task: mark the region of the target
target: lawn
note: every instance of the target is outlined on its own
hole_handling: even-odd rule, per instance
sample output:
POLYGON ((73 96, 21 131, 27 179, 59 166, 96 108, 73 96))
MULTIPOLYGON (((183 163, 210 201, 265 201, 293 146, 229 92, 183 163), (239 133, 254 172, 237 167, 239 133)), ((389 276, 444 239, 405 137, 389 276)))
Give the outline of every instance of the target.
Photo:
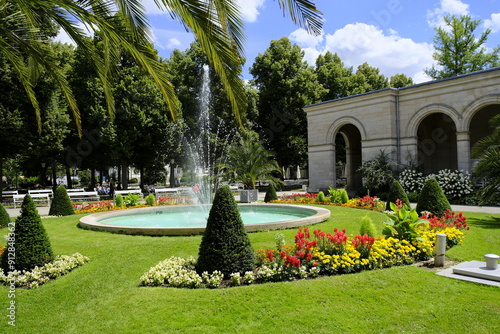
MULTIPOLYGON (((16 327, 7 325, 8 287, 0 286, 0 317, 0 333, 294 333, 500 333, 500 288, 451 279, 437 275, 431 270, 414 266, 396 267, 353 274, 279 283, 272 283, 214 290, 138 287, 140 276, 160 261, 173 255, 184 257, 197 254, 201 236, 181 237, 154 237, 121 235, 79 229, 77 225, 79 216, 43 219, 44 224, 49 234, 55 254, 71 254, 78 252, 91 258, 90 262, 68 274, 37 289, 16 291, 16 327)), ((500 215, 468 213, 470 230, 466 232, 465 244, 454 248, 447 253, 449 257, 460 261, 482 260, 485 253, 500 253, 500 215)), ((329 221, 313 226, 324 231, 333 231, 333 227, 346 228, 348 233, 358 233, 360 219, 365 215, 371 216, 381 230, 385 216, 379 212, 339 207, 327 207, 333 212, 329 221)), ((254 249, 273 247, 276 231, 249 233, 254 249)), ((292 243, 296 229, 279 231, 286 236, 288 244, 292 243)), ((4 228, 0 234, 8 234, 4 228)))

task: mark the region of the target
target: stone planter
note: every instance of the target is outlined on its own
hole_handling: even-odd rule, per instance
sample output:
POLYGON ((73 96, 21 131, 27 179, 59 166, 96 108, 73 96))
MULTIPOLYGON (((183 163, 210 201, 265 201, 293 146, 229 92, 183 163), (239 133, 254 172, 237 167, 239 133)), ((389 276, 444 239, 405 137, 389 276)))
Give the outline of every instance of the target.
POLYGON ((240 190, 239 195, 240 193, 240 202, 242 203, 246 203, 257 202, 258 200, 258 191, 257 189, 253 189, 251 190, 240 190))

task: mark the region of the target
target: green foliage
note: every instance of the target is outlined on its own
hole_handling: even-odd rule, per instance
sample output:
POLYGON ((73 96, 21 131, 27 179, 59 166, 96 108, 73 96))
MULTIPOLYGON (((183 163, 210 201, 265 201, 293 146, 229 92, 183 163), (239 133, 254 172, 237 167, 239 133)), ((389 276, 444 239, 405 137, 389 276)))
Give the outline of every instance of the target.
POLYGON ((387 214, 390 219, 384 222, 385 227, 382 232, 384 236, 389 237, 393 237, 402 240, 406 240, 410 242, 415 239, 417 239, 417 233, 416 228, 423 224, 425 225, 430 223, 424 219, 420 219, 415 209, 409 211, 404 208, 399 209, 394 203, 390 203, 390 207, 394 214, 387 214))
POLYGON ((155 196, 152 194, 150 194, 146 196, 145 199, 146 204, 150 206, 154 206, 156 201, 155 196))
POLYGON ((270 202, 274 200, 278 200, 278 198, 275 187, 274 186, 271 182, 268 187, 265 195, 264 202, 266 203, 270 202))
POLYGON ((217 191, 209 215, 206 228, 199 249, 199 255, 196 270, 200 273, 206 271, 210 274, 216 270, 221 272, 227 277, 233 273, 243 273, 254 269, 255 255, 245 229, 236 202, 228 186, 222 186, 217 191))
POLYGON ((480 190, 481 205, 493 201, 497 201, 500 197, 500 119, 500 115, 495 115, 490 121, 490 123, 494 129, 492 134, 480 140, 473 148, 472 155, 479 160, 475 168, 475 173, 480 176, 484 177, 486 179, 486 183, 480 190))
POLYGON ((373 222, 372 218, 371 218, 367 216, 363 216, 361 220, 360 233, 361 237, 362 236, 366 234, 371 237, 377 237, 378 235, 377 230, 373 222))
MULTIPOLYGON (((341 203, 342 199, 340 191, 330 186, 328 192, 329 190, 329 201, 333 203, 341 203)), ((319 193, 318 196, 319 198, 319 193)))
POLYGON ((401 200, 404 206, 405 205, 406 205, 406 209, 411 209, 410 202, 406 193, 399 182, 397 180, 393 180, 390 189, 388 196, 386 199, 386 210, 390 210, 390 203, 396 203, 396 200, 401 200))
POLYGON ((116 195, 115 200, 115 205, 116 207, 120 207, 120 208, 124 206, 124 200, 122 195, 121 194, 117 194, 119 195, 116 195))
POLYGON ((339 189, 341 199, 341 203, 344 204, 345 204, 349 201, 349 197, 347 191, 344 189, 339 189))
POLYGON ((379 151, 381 152, 373 159, 365 162, 358 170, 359 173, 360 171, 365 179, 366 185, 370 191, 372 195, 377 195, 380 197, 382 193, 385 193, 389 191, 390 185, 395 178, 395 171, 396 163, 392 162, 389 157, 390 156, 383 151, 379 151))
POLYGON ((416 208, 416 211, 420 213, 423 211, 427 211, 432 213, 437 216, 442 216, 447 209, 451 209, 449 202, 442 190, 436 179, 432 178, 427 179, 421 192, 420 192, 416 208))
POLYGON ((459 17, 448 15, 444 17, 445 27, 439 26, 435 29, 434 46, 436 51, 433 53, 433 57, 437 62, 438 68, 433 66, 423 71, 434 79, 439 79, 471 72, 499 65, 499 47, 495 48, 492 53, 488 53, 485 44, 491 29, 487 29, 478 37, 475 36, 474 32, 481 22, 481 20, 472 20, 469 15, 460 15, 459 17))
POLYGON ((22 204, 21 211, 21 215, 16 219, 15 226, 14 247, 15 245, 15 263, 11 267, 8 262, 8 252, 4 252, 2 256, 2 267, 6 273, 15 270, 30 270, 37 266, 42 266, 52 261, 54 257, 49 239, 35 205, 30 195, 26 195, 22 204))
POLYGON ((50 206, 49 215, 54 216, 63 216, 70 215, 74 214, 74 208, 71 200, 67 193, 65 186, 59 186, 54 193, 54 197, 50 206))
POLYGON ((0 228, 7 226, 10 221, 10 218, 6 210, 2 204, 0 202, 0 228))
POLYGON ((123 200, 124 202, 127 207, 136 206, 140 204, 141 196, 130 193, 123 198, 123 200))
POLYGON ((327 201, 327 199, 323 191, 319 191, 316 199, 317 202, 323 203, 327 201))
POLYGON ((408 77, 404 74, 396 74, 390 78, 390 87, 396 88, 400 88, 410 86, 414 84, 412 77, 408 77))

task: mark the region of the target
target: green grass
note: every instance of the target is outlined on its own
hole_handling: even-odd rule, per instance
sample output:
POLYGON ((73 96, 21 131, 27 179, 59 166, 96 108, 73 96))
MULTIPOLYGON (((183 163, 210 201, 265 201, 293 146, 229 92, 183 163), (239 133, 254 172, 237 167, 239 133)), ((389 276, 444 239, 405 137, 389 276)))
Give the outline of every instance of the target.
MULTIPOLYGON (((396 267, 353 274, 290 282, 274 283, 213 290, 205 289, 195 290, 168 288, 138 287, 139 277, 158 262, 173 255, 184 257, 197 254, 201 236, 183 237, 159 237, 131 236, 82 230, 76 226, 80 215, 42 220, 50 236, 55 254, 71 254, 78 252, 91 258, 90 262, 68 274, 37 289, 17 290, 15 299, 17 308, 15 329, 7 324, 8 287, 0 286, 0 333, 274 333, 500 333, 500 288, 441 277, 429 270, 412 266, 396 267)), ((458 260, 482 260, 485 253, 500 253, 500 215, 468 213, 471 229, 468 233, 464 245, 453 248, 446 255, 458 260)), ((329 207, 333 215, 329 221, 313 226, 330 232, 335 227, 346 228, 349 233, 358 233, 360 220, 363 215, 370 215, 380 231, 385 217, 382 213, 338 207, 329 207)), ((249 234, 255 249, 273 247, 276 230, 249 234)), ((278 231, 285 234, 288 244, 292 243, 296 229, 278 231)), ((0 234, 6 234, 8 230, 2 229, 0 234)))

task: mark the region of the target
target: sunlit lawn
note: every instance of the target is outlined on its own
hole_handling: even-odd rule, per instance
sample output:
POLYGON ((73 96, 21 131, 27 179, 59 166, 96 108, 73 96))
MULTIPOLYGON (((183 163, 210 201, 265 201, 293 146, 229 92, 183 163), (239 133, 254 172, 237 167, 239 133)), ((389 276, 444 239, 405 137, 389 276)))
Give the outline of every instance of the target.
MULTIPOLYGON (((212 290, 204 289, 196 290, 165 288, 138 287, 139 277, 158 262, 173 255, 184 257, 197 254, 201 236, 183 237, 153 237, 121 235, 82 230, 77 227, 79 216, 44 219, 55 254, 71 254, 78 252, 91 258, 90 262, 67 275, 36 289, 16 291, 16 328, 7 325, 8 287, 0 287, 0 333, 403 333, 500 333, 500 288, 440 277, 430 270, 413 266, 397 267, 354 274, 280 283, 273 283, 212 290)), ((465 244, 448 251, 447 256, 460 261, 482 260, 485 253, 500 253, 500 215, 468 213, 471 230, 467 232, 465 244)), ((369 214, 377 223, 380 232, 385 216, 380 213, 332 206, 332 219, 313 227, 332 232, 334 227, 346 228, 348 233, 358 233, 360 218, 369 214)), ((255 249, 273 247, 276 230, 249 234, 255 249)), ((287 243, 292 243, 296 230, 278 231, 286 235, 287 243)))

